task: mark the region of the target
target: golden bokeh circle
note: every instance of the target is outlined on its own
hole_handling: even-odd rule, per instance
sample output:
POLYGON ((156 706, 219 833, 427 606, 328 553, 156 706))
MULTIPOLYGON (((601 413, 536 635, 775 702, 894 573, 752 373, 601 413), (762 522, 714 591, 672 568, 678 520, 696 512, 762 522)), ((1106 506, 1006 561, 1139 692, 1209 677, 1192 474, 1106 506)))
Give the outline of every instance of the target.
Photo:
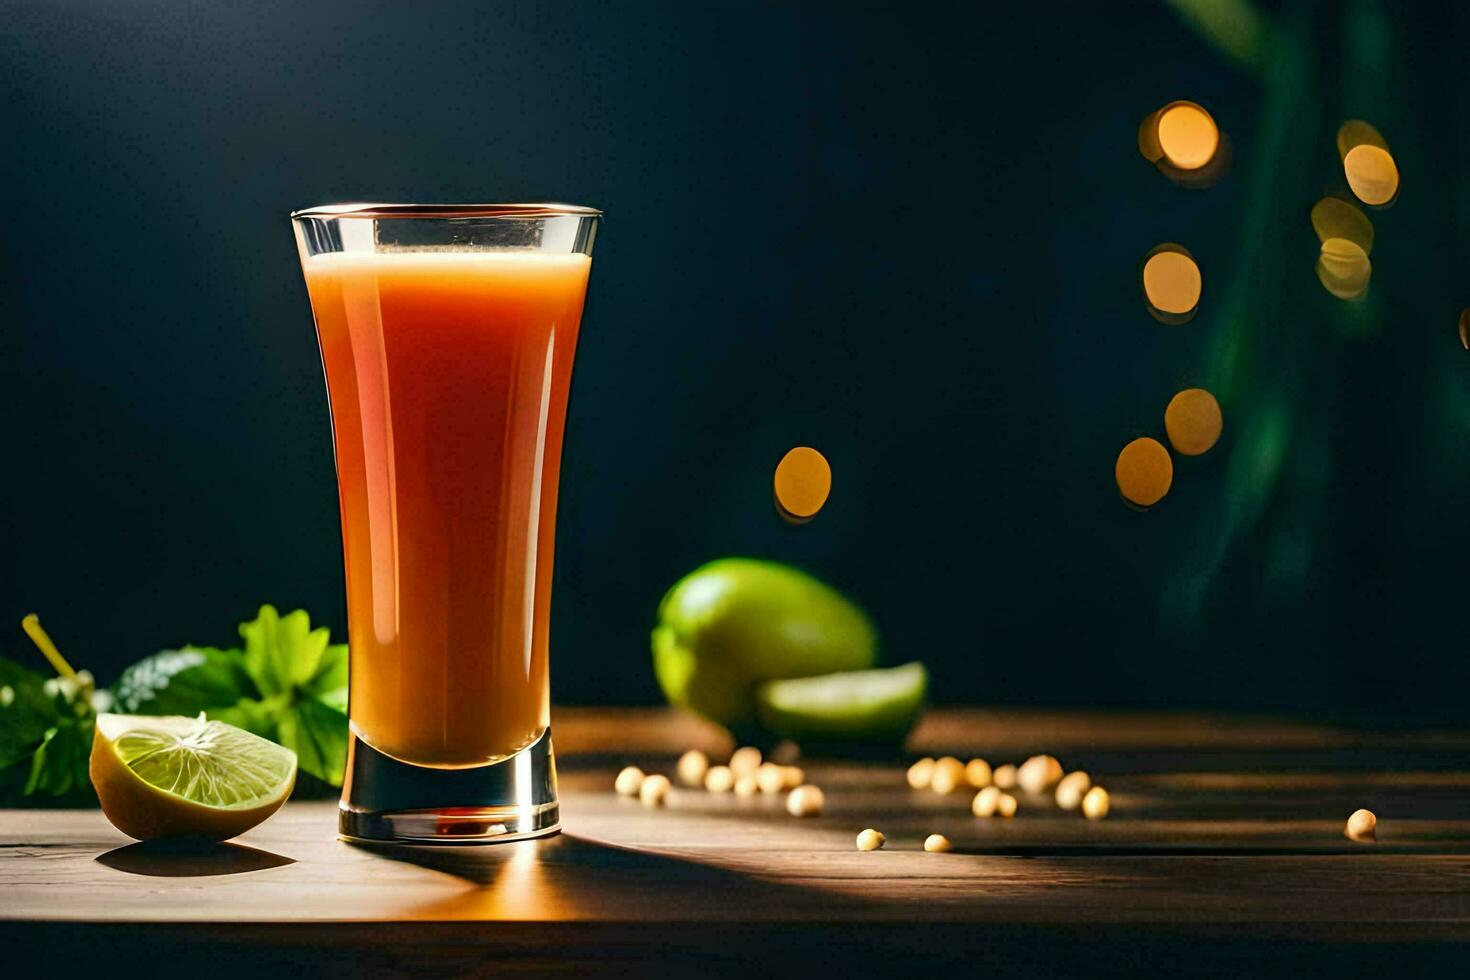
POLYGON ((1168 451, 1156 439, 1141 437, 1127 444, 1119 453, 1115 466, 1115 479, 1120 492, 1127 501, 1139 507, 1148 508, 1160 501, 1168 492, 1172 483, 1173 467, 1168 451))
POLYGON ((1156 126, 1158 145, 1165 159, 1180 170, 1197 170, 1207 165, 1214 157, 1219 147, 1220 138, 1219 129, 1210 114, 1200 106, 1192 102, 1180 101, 1167 106, 1159 113, 1156 126))
POLYGON ((1371 254, 1375 232, 1370 219, 1356 206, 1338 197, 1323 197, 1311 208, 1311 223, 1321 243, 1333 238, 1342 238, 1357 244, 1365 254, 1371 254))
POLYGON ((1464 347, 1470 351, 1470 308, 1466 308, 1460 315, 1458 325, 1460 338, 1464 347))
POLYGON ((831 468, 823 454, 811 447, 797 446, 787 452, 776 466, 773 482, 775 496, 778 506, 786 513, 798 519, 807 519, 819 512, 827 500, 831 489, 831 468))
POLYGON ((1152 309, 1173 316, 1182 316, 1193 312, 1199 304, 1202 291, 1202 276, 1198 265, 1187 253, 1177 247, 1163 246, 1147 259, 1142 270, 1142 279, 1145 296, 1152 309))
POLYGON ((1371 275, 1371 262, 1363 248, 1357 243, 1344 238, 1329 238, 1322 242, 1316 270, 1320 282, 1327 291, 1337 298, 1351 300, 1360 298, 1365 294, 1371 275))
POLYGON ((1165 410, 1165 427, 1170 443, 1177 452, 1187 456, 1196 456, 1205 453, 1215 445, 1223 431, 1223 418, 1217 399, 1208 391, 1199 387, 1182 390, 1173 396, 1165 410))
POLYGON ((1399 175, 1395 161, 1387 149, 1368 143, 1362 143, 1349 149, 1343 157, 1343 166, 1348 184, 1355 196, 1368 205, 1379 206, 1390 203, 1397 196, 1399 188, 1399 175))

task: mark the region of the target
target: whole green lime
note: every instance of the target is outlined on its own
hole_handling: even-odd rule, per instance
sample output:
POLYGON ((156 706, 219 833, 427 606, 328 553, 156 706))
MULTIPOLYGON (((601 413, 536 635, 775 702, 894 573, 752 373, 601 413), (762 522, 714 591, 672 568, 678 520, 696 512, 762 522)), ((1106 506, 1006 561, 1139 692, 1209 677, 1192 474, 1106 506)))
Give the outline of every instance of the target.
POLYGON ((760 682, 870 668, 876 661, 878 641, 874 627, 862 609, 833 588, 797 568, 774 562, 744 558, 725 558, 708 563, 685 576, 668 591, 661 602, 651 643, 656 677, 668 700, 728 726, 746 725, 755 721, 755 688, 760 682))

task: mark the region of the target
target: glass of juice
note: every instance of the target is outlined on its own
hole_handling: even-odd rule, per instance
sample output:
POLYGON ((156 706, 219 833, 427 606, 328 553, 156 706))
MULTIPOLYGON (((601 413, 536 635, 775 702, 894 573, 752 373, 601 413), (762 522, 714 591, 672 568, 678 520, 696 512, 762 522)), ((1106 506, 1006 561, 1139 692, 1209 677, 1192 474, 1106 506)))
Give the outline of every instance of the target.
POLYGON ((600 211, 564 205, 377 205, 326 206, 295 212, 292 219, 324 364, 332 417, 345 561, 350 654, 349 757, 338 823, 342 836, 355 840, 463 843, 502 841, 552 833, 560 825, 549 717, 548 635, 560 457, 572 365, 600 211))

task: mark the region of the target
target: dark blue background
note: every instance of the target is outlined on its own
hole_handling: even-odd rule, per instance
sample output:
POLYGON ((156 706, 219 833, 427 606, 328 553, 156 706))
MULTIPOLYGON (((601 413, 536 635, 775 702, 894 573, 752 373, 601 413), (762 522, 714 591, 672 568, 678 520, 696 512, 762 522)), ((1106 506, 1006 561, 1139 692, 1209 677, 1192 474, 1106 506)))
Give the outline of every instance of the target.
POLYGON ((1240 219, 1251 198, 1246 161, 1262 127, 1263 88, 1159 4, 992 5, 222 2, 0 2, 0 185, 5 189, 0 254, 0 651, 29 656, 14 621, 35 609, 71 658, 109 680, 124 663, 165 645, 227 642, 260 601, 306 608, 340 632, 345 620, 326 393, 286 213, 334 201, 570 201, 604 208, 567 429, 553 627, 553 693, 562 702, 655 700, 646 637, 661 591, 701 560, 733 552, 791 560, 837 583, 874 610, 891 660, 929 661, 938 700, 1199 703, 1465 718, 1466 366, 1453 324, 1467 298, 1463 238, 1462 14, 1430 4, 1388 9, 1381 40, 1393 72, 1364 82, 1339 77, 1335 5, 1310 4, 1322 107, 1289 148, 1309 176, 1278 222, 1300 259, 1286 274, 1294 300, 1273 332, 1313 331, 1334 312, 1314 278, 1309 204, 1341 179, 1331 139, 1340 119, 1376 108, 1406 178, 1403 200, 1376 220, 1374 336, 1341 342, 1300 393, 1329 424, 1305 512, 1283 504, 1234 537, 1196 612, 1181 623, 1162 599, 1211 531, 1234 427, 1211 456, 1180 464, 1170 498, 1146 516, 1122 507, 1111 482, 1114 454, 1128 438, 1160 432, 1167 398, 1200 378, 1224 283, 1250 285, 1240 219), (1229 135, 1238 166, 1205 193, 1173 187, 1138 156, 1134 134, 1143 115, 1175 97, 1205 103, 1229 135), (1203 314, 1186 328, 1154 324, 1138 299, 1137 264, 1152 245, 1185 242, 1206 272, 1203 314), (830 505, 807 526, 785 525, 771 507, 771 468, 796 443, 820 447, 835 469, 830 505))

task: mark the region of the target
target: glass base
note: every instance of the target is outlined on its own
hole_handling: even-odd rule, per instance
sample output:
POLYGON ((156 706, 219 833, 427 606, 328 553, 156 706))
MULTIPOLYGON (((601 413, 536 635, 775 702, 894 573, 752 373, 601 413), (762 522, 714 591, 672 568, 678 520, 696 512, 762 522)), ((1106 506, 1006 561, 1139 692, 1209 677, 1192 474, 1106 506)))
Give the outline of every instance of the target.
POLYGON ((384 755, 351 733, 344 789, 339 812, 339 835, 349 840, 368 843, 462 844, 495 843, 544 836, 559 831, 559 809, 550 729, 537 741, 510 758, 482 767, 448 770, 411 765, 384 755))

